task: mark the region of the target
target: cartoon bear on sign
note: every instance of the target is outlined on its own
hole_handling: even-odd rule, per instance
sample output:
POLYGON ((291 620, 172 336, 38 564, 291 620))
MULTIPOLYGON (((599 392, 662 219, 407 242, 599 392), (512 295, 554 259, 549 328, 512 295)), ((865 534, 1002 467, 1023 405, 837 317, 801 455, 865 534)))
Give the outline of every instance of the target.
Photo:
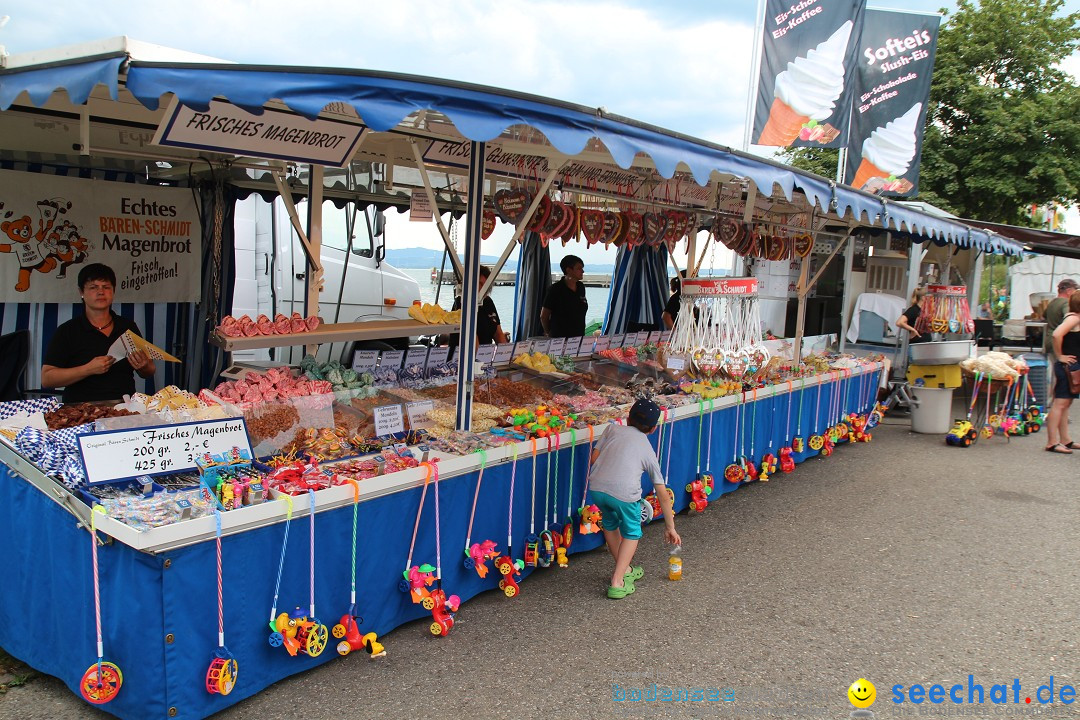
POLYGON ((5 220, 0 223, 0 230, 12 243, 0 243, 0 252, 13 253, 18 255, 20 267, 15 288, 17 292, 25 292, 29 289, 32 272, 49 273, 57 266, 53 243, 47 242, 57 217, 71 208, 71 203, 61 198, 42 200, 37 203, 39 214, 39 231, 34 232, 32 220, 27 214, 15 219, 12 210, 5 213, 5 220))

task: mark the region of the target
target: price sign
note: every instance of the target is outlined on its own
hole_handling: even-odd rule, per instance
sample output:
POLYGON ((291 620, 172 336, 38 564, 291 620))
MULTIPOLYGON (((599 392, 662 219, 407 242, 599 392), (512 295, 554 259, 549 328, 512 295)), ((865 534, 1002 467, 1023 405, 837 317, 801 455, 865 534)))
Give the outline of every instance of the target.
POLYGON ((504 343, 496 346, 494 357, 493 364, 497 366, 504 366, 508 364, 513 356, 513 352, 515 347, 513 343, 504 343))
MULTIPOLYGON (((484 365, 489 365, 493 363, 496 346, 491 344, 487 344, 485 345, 480 345, 475 356, 476 361, 484 365)), ((432 353, 436 352, 432 349, 432 353)))
POLYGON ((648 342, 652 344, 656 344, 661 341, 662 331, 654 331, 648 334, 648 342))
POLYGON ((648 344, 649 340, 649 332, 643 331, 638 333, 637 343, 640 347, 642 345, 648 344))
POLYGON ((415 429, 428 426, 432 422, 425 417, 429 412, 435 409, 435 404, 434 400, 407 402, 406 411, 408 416, 410 428, 415 429))
POLYGON ((237 455, 248 460, 252 459, 252 452, 243 417, 161 426, 143 427, 78 435, 79 448, 89 485, 99 484, 145 475, 155 475, 195 469, 196 460, 207 455, 237 455))
POLYGON ((352 368, 356 373, 370 372, 374 370, 378 363, 379 351, 375 350, 359 350, 354 353, 352 368))
MULTIPOLYGON (((565 338, 564 354, 577 357, 582 351, 582 346, 585 339, 583 337, 565 338)), ((590 350, 591 348, 591 339, 590 341, 590 350)))
POLYGON ((566 338, 557 338, 552 340, 551 338, 548 353, 553 357, 562 356, 564 353, 566 338))
MULTIPOLYGON (((427 361, 427 367, 429 368, 433 366, 444 364, 447 362, 450 348, 445 346, 441 347, 432 348, 428 354, 427 361)), ((484 346, 481 346, 482 351, 484 346)))
POLYGON ((405 352, 401 350, 395 350, 391 351, 383 351, 380 356, 379 367, 382 368, 390 368, 397 369, 401 367, 405 352))
POLYGON ((667 362, 667 368, 678 371, 683 371, 685 368, 685 361, 683 358, 673 357, 668 357, 667 362))
POLYGON ((516 357, 523 353, 527 353, 531 352, 532 342, 527 340, 523 340, 514 344, 514 348, 512 356, 516 357))
POLYGON ((671 335, 672 331, 670 330, 662 332, 661 342, 668 343, 670 342, 671 335))
POLYGON ((424 367, 426 362, 429 348, 425 347, 417 347, 408 349, 405 358, 405 362, 406 366, 417 365, 424 367))
POLYGON ((593 352, 598 353, 607 350, 610 346, 611 340, 610 336, 601 335, 597 337, 593 350, 593 352))
POLYGON ((397 433, 404 432, 404 418, 401 404, 378 406, 374 408, 375 431, 377 436, 383 436, 397 433))
POLYGON ((551 340, 547 338, 536 340, 533 343, 533 351, 548 354, 549 352, 551 340))

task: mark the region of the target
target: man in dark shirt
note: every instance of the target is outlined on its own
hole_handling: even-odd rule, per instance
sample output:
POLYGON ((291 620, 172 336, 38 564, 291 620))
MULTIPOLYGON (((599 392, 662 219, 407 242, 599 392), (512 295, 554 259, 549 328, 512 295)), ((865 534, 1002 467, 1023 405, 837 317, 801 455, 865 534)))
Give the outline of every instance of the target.
MULTIPOLYGON (((508 343, 508 337, 501 327, 501 323, 497 309, 489 293, 480 304, 477 317, 477 340, 480 345, 495 343, 508 343)), ((486 266, 480 266, 477 293, 487 280, 491 273, 491 269, 486 266)), ((459 341, 459 334, 454 334, 450 336, 449 345, 452 349, 456 347, 459 341)), ((461 306, 461 299, 459 295, 454 301, 452 310, 459 310, 461 306)))
POLYGON ((58 327, 51 338, 43 359, 41 381, 43 387, 52 388, 64 387, 63 398, 64 403, 88 401, 118 400, 135 392, 133 371, 150 378, 155 373, 155 363, 145 352, 137 351, 118 361, 108 354, 109 348, 128 329, 141 336, 139 329, 133 322, 113 313, 111 309, 116 281, 115 274, 107 265, 95 263, 86 266, 79 273, 78 281, 85 312, 58 327))
POLYGON ((545 298, 540 316, 541 323, 547 336, 555 338, 566 337, 578 337, 584 335, 586 314, 588 307, 585 287, 582 282, 584 271, 584 264, 580 257, 568 254, 559 262, 564 277, 550 287, 545 298))
POLYGON ((665 329, 670 330, 672 329, 677 319, 679 313, 681 300, 681 282, 679 277, 675 277, 670 280, 670 288, 672 293, 665 306, 662 317, 665 329))

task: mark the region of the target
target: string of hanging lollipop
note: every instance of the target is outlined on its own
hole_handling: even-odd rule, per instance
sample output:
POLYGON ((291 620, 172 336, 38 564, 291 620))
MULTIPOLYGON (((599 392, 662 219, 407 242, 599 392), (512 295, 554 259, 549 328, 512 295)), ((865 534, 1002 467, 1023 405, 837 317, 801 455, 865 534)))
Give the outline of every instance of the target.
POLYGON ((935 332, 940 333, 974 333, 974 327, 967 296, 967 288, 963 286, 929 285, 924 300, 922 310, 916 322, 916 330, 921 333, 935 332))
POLYGON ((669 355, 686 357, 696 373, 709 378, 722 375, 735 380, 743 380, 768 363, 769 354, 761 340, 761 327, 756 278, 691 278, 683 280, 679 314, 673 327, 669 347, 669 355))

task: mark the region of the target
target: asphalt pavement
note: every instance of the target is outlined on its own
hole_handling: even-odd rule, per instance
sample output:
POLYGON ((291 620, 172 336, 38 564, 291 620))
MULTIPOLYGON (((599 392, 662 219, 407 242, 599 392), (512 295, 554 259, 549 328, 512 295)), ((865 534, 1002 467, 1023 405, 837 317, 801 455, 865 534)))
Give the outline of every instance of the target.
MULTIPOLYGON (((364 654, 339 659, 279 683, 215 716, 221 720, 368 718, 600 718, 849 717, 848 686, 863 676, 877 687, 874 717, 1080 717, 1080 704, 1061 704, 1063 686, 1080 686, 1080 528, 1080 457, 1044 453, 1045 432, 1008 441, 999 435, 967 449, 946 447, 940 436, 914 435, 906 418, 889 416, 869 444, 843 445, 831 457, 808 460, 791 474, 752 484, 712 502, 703 514, 676 518, 684 543, 684 580, 666 580, 667 554, 660 523, 647 527, 638 555, 647 572, 634 594, 617 602, 604 597, 611 561, 603 551, 571 556, 570 568, 537 571, 513 600, 493 590, 464 605, 450 637, 433 638, 422 620, 403 626, 383 637, 389 656, 372 661, 364 654), (1040 705, 1038 692, 1053 676, 1055 704, 1040 705), (969 684, 983 686, 983 704, 969 704, 969 684), (943 703, 918 694, 941 684, 943 703), (673 700, 651 700, 654 684, 661 698, 670 689, 673 700)), ((110 717, 77 699, 57 680, 43 676, 0 696, 0 719, 110 717)))

